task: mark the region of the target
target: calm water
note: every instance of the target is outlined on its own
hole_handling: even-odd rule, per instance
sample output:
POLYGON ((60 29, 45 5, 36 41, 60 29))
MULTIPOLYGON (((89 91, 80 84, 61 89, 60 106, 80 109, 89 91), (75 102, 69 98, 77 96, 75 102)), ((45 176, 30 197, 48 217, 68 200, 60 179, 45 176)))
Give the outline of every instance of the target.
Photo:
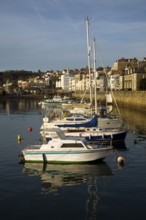
POLYGON ((0 153, 1 157, 0 162, 0 209, 1 219, 8 220, 12 218, 16 220, 19 219, 72 219, 77 220, 88 219, 92 220, 96 219, 100 220, 123 219, 129 220, 134 219, 146 220, 146 141, 141 138, 137 138, 139 134, 146 135, 146 119, 145 114, 126 110, 122 110, 122 115, 126 124, 130 127, 126 140, 126 146, 127 150, 120 150, 116 149, 114 153, 102 163, 87 165, 48 165, 44 167, 40 164, 20 164, 18 156, 23 148, 26 144, 38 142, 40 138, 39 129, 42 122, 42 112, 36 101, 16 101, 0 101, 0 153), (124 167, 119 167, 116 160, 118 155, 125 156, 125 163, 124 167), (18 133, 23 137, 22 142, 18 145, 17 140, 18 133), (32 132, 28 132, 28 127, 32 127, 32 132), (133 141, 137 141, 136 145, 133 141))

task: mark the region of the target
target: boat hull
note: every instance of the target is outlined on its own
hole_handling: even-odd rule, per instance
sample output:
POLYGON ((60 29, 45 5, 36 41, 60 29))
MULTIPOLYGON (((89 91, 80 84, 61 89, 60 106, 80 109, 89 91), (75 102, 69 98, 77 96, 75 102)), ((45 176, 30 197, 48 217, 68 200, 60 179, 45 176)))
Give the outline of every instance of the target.
POLYGON ((24 161, 29 162, 37 162, 56 163, 85 163, 92 162, 98 160, 102 160, 111 154, 113 150, 113 147, 104 147, 106 148, 83 150, 85 151, 44 151, 30 150, 26 150, 22 151, 24 161))
MULTIPOLYGON (((65 135, 67 136, 78 137, 82 137, 86 139, 89 143, 96 143, 94 142, 105 144, 109 144, 112 140, 112 143, 116 143, 120 142, 120 143, 124 142, 126 137, 127 131, 123 131, 125 130, 121 131, 109 132, 105 131, 105 133, 103 132, 87 132, 89 131, 83 132, 66 132, 65 135)), ((45 136, 47 141, 51 140, 49 139, 51 138, 46 136, 48 135, 44 133, 45 136)))
POLYGON ((87 136, 85 137, 88 142, 89 140, 89 143, 93 142, 104 143, 106 144, 111 142, 112 140, 112 143, 123 142, 124 142, 126 137, 127 131, 119 131, 121 132, 109 133, 111 132, 107 133, 105 131, 105 135, 104 133, 101 135, 92 135, 91 133, 91 135, 87 137, 87 136))

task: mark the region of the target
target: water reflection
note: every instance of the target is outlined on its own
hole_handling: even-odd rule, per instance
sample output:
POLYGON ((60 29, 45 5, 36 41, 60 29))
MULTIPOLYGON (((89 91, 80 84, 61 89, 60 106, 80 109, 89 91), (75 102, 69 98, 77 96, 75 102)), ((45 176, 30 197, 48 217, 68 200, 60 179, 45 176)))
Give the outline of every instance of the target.
POLYGON ((31 110, 32 111, 34 109, 38 109, 38 100, 16 99, 11 100, 7 99, 5 100, 1 100, 0 103, 0 110, 2 115, 2 113, 5 114, 9 115, 12 114, 20 114, 25 112, 26 113, 31 110))
POLYGON ((36 176, 40 176, 41 179, 43 184, 43 188, 45 188, 45 193, 46 192, 51 192, 60 188, 60 187, 67 186, 71 186, 79 184, 84 183, 88 177, 95 176, 93 177, 112 175, 112 171, 110 167, 104 162, 100 162, 102 163, 90 164, 70 164, 65 165, 61 164, 53 164, 33 163, 25 163, 23 167, 23 172, 29 174, 27 175, 36 176))
POLYGON ((103 181, 106 181, 106 176, 114 175, 113 174, 111 168, 104 162, 100 162, 102 163, 90 164, 72 164, 68 165, 56 164, 47 164, 47 165, 36 163, 25 163, 23 166, 23 170, 21 171, 29 176, 39 176, 41 180, 41 193, 44 194, 53 193, 54 195, 59 194, 61 189, 65 187, 72 187, 69 189, 73 190, 72 186, 73 187, 76 186, 83 185, 86 187, 88 198, 86 199, 86 203, 85 207, 86 211, 86 215, 92 215, 96 216, 96 209, 97 205, 99 202, 99 196, 100 190, 104 190, 103 189, 104 184, 105 185, 103 181), (99 189, 98 185, 100 185, 100 189, 99 189))
POLYGON ((122 108, 121 110, 121 114, 124 121, 127 126, 131 132, 134 132, 140 134, 146 134, 146 120, 145 113, 143 112, 133 110, 125 108, 122 108))
POLYGON ((77 185, 83 183, 85 183, 88 177, 92 177, 103 176, 112 175, 112 171, 108 165, 104 162, 100 163, 92 164, 72 164, 68 165, 58 164, 52 164, 32 163, 25 163, 23 167, 23 172, 29 174, 27 175, 36 176, 36 175, 41 177, 42 182, 42 192, 48 193, 51 192, 58 190, 60 187, 77 185))
MULTIPOLYGON (((61 117, 62 112, 62 108, 61 108, 57 106, 51 106, 51 105, 47 108, 41 109, 41 107, 38 100, 18 99, 9 100, 7 99, 5 100, 1 100, 0 103, 0 113, 9 115, 12 114, 21 114, 25 113, 26 114, 32 112, 33 114, 33 110, 34 110, 38 109, 43 116, 46 115, 53 113, 56 113, 60 115, 61 117)), ((146 134, 146 120, 145 113, 125 108, 120 108, 121 115, 125 123, 126 127, 128 127, 130 131, 139 133, 140 134, 146 134)))

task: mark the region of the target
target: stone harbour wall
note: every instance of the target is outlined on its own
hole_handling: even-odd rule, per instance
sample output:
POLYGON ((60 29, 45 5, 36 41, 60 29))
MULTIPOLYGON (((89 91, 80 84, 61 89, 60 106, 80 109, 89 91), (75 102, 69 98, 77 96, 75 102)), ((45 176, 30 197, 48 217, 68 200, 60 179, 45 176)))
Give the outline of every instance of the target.
MULTIPOLYGON (((146 91, 116 91, 112 92, 115 99, 119 107, 125 107, 131 109, 139 110, 142 111, 146 111, 146 91)), ((105 92, 97 92, 97 101, 100 103, 105 103, 105 92)), ((74 96, 78 98, 81 98, 82 96, 83 95, 79 93, 75 93, 74 96)), ((89 94, 86 94, 85 96, 85 100, 88 101, 89 99, 89 94)), ((94 97, 93 98, 94 100, 94 97)))

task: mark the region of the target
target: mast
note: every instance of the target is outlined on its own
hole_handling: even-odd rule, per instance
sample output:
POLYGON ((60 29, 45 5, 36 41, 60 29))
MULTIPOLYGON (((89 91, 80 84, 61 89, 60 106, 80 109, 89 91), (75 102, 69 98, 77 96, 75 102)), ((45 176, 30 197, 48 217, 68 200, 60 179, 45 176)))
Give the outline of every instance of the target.
POLYGON ((89 87, 90 99, 90 103, 92 107, 92 95, 91 80, 91 76, 90 61, 90 54, 91 48, 89 42, 89 20, 87 16, 86 20, 86 24, 87 38, 87 45, 88 59, 88 64, 89 78, 89 87))
POLYGON ((96 41, 94 37, 93 42, 93 51, 94 65, 94 78, 95 84, 94 97, 95 101, 94 99, 95 103, 95 112, 97 115, 97 90, 96 92, 97 89, 96 80, 97 82, 96 77, 96 41))

